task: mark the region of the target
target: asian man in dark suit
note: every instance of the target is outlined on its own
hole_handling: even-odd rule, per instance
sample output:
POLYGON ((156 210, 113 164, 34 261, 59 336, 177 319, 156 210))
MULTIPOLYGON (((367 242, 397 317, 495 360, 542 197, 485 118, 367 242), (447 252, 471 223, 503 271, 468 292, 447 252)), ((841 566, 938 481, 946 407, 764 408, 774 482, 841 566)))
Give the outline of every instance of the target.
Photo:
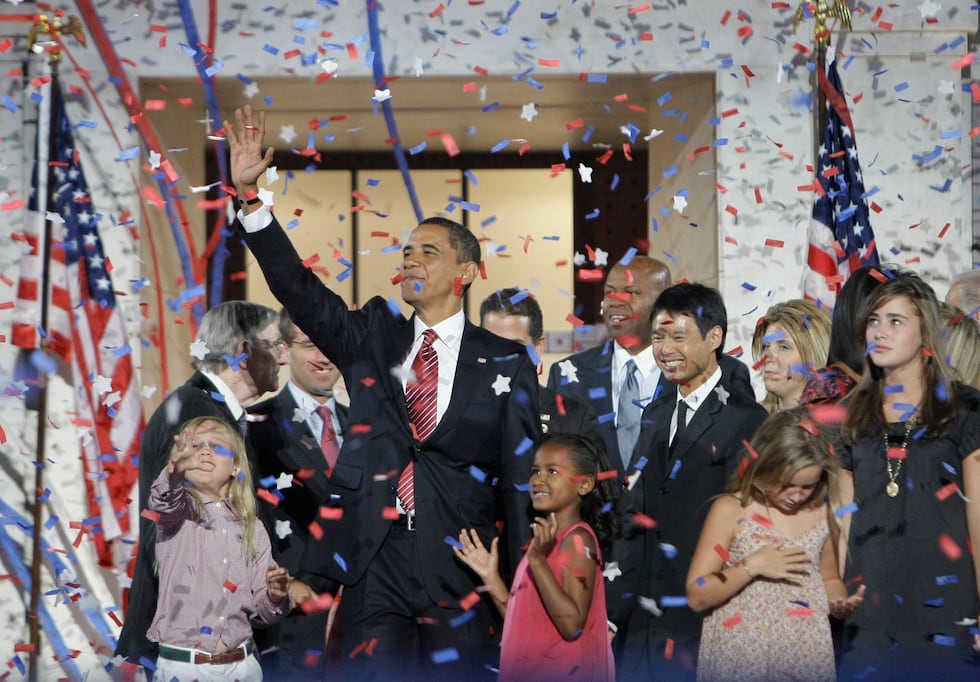
POLYGON ((468 229, 443 217, 424 220, 405 242, 399 279, 402 298, 415 312, 408 320, 377 296, 353 312, 307 268, 257 192, 257 181, 272 161, 272 148, 263 153, 264 115, 253 118, 248 107, 224 126, 231 155, 232 178, 242 204, 239 218, 250 250, 260 264, 270 288, 309 337, 341 369, 350 397, 349 429, 329 482, 330 507, 318 522, 323 534, 312 550, 324 573, 346 585, 339 613, 349 671, 358 678, 423 675, 450 679, 485 676, 495 657, 488 606, 476 592, 480 579, 457 561, 445 538, 457 537, 462 528, 475 528, 486 543, 498 533, 498 521, 503 524, 502 561, 512 571, 529 536, 528 495, 531 455, 540 434, 534 367, 522 346, 468 323, 461 307, 466 290, 479 271, 480 245, 468 229))
POLYGON ((654 522, 638 533, 645 570, 641 575, 626 627, 616 637, 622 637, 619 667, 621 680, 694 679, 702 615, 692 611, 683 600, 688 569, 711 499, 725 490, 743 454, 743 441, 748 441, 767 415, 760 405, 725 381, 719 364, 727 331, 727 312, 719 292, 699 284, 683 283, 664 290, 652 308, 654 355, 669 385, 644 409, 643 424, 631 467, 637 480, 631 480, 633 509, 654 522))
MULTIPOLYGON (((540 370, 546 340, 543 329, 543 314, 540 306, 530 292, 512 287, 500 290, 487 296, 480 304, 480 323, 482 327, 500 336, 523 344, 540 370)), ((560 395, 548 387, 538 385, 538 401, 541 412, 542 433, 574 433, 586 436, 601 444, 596 414, 590 406, 560 395)))
MULTIPOLYGON (((278 367, 286 363, 285 344, 278 333, 276 311, 261 305, 242 301, 229 301, 212 308, 203 317, 198 328, 197 338, 191 347, 195 372, 186 382, 171 393, 152 414, 142 435, 139 459, 139 507, 146 510, 151 484, 169 461, 175 438, 184 422, 195 417, 212 416, 237 425, 245 430, 245 406, 278 387, 278 367)), ((142 656, 153 662, 157 655, 157 644, 146 639, 146 633, 156 611, 158 584, 155 568, 155 525, 148 518, 140 517, 140 538, 126 615, 115 653, 137 664, 142 656)), ((255 471, 254 453, 249 447, 249 458, 255 471)))
MULTIPOLYGON (((649 566, 643 562, 641 541, 644 528, 632 522, 632 511, 641 507, 643 478, 636 473, 636 463, 642 461, 633 450, 641 429, 643 408, 671 384, 663 375, 654 356, 651 312, 658 297, 671 283, 671 273, 664 262, 645 256, 635 256, 630 260, 622 259, 610 268, 604 285, 603 318, 610 337, 604 344, 572 355, 551 367, 548 387, 567 397, 593 406, 599 414, 599 431, 612 463, 618 468, 622 484, 619 509, 623 515, 623 536, 615 541, 606 565, 607 610, 612 632, 625 627, 636 601, 640 582, 649 572, 649 566), (636 366, 635 398, 626 399, 630 377, 625 370, 631 360, 636 366)), ((723 354, 719 360, 726 390, 755 400, 748 369, 741 361, 723 354)), ((615 637, 612 645, 618 660, 622 654, 623 638, 615 637)))
POLYGON ((337 459, 347 421, 347 408, 334 398, 334 388, 340 376, 339 370, 291 320, 286 309, 279 311, 278 330, 287 345, 290 379, 277 395, 250 408, 249 438, 256 453, 259 473, 275 503, 267 496, 260 496, 260 503, 272 543, 273 557, 279 565, 287 568, 292 579, 289 590, 294 609, 281 623, 255 633, 262 655, 260 661, 267 679, 318 680, 324 677, 328 653, 325 636, 329 611, 320 607, 304 613, 303 604, 323 593, 336 594, 338 585, 307 569, 303 560, 308 543, 310 524, 318 519, 319 509, 328 499, 328 476, 337 459))

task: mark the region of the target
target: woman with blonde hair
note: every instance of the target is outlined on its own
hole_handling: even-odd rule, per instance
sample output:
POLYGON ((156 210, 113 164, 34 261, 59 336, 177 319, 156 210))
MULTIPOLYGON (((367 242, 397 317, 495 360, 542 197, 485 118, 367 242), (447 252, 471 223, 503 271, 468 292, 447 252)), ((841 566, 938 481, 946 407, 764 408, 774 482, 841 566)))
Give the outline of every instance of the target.
POLYGON ((767 393, 761 404, 770 414, 797 406, 808 379, 815 369, 823 367, 826 362, 830 343, 831 320, 827 312, 810 301, 798 299, 776 304, 770 308, 757 324, 752 343, 753 359, 761 370, 767 393))
POLYGON ((980 327, 973 318, 954 307, 940 302, 940 314, 942 325, 940 336, 946 350, 946 362, 952 369, 957 380, 980 390, 980 327))

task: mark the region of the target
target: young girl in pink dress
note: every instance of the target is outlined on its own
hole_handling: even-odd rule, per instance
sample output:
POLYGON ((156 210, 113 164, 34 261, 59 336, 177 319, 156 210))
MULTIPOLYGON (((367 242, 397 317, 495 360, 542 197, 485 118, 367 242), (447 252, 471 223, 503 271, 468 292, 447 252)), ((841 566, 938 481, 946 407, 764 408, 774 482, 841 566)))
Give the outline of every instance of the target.
POLYGON ((850 598, 839 575, 836 526, 827 497, 836 500, 837 464, 830 441, 800 407, 771 415, 755 434, 748 458, 726 494, 718 498, 711 507, 693 557, 687 579, 688 605, 696 611, 711 609, 703 624, 697 675, 699 682, 712 680, 766 682, 797 680, 833 682, 836 678, 829 615, 844 619, 862 602, 864 587, 850 598))
POLYGON ((508 590, 498 571, 498 538, 494 538, 488 551, 475 530, 461 529, 456 555, 480 576, 504 620, 501 645, 500 680, 592 680, 612 682, 615 678, 613 658, 608 633, 600 544, 610 541, 619 530, 609 480, 600 480, 600 473, 610 469, 603 452, 588 438, 573 434, 553 434, 537 449, 530 479, 531 501, 538 515, 532 525, 533 537, 516 571, 512 587, 508 590))

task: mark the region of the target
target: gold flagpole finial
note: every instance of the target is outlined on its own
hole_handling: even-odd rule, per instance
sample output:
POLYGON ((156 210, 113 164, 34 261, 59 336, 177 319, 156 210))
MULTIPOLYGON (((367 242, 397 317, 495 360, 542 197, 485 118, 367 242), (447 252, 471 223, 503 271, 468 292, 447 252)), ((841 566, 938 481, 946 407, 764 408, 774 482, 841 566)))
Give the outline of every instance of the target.
POLYGON ((805 1, 796 10, 793 27, 795 32, 806 17, 807 10, 815 18, 814 37, 817 45, 829 46, 831 34, 826 22, 832 18, 839 19, 848 30, 852 30, 852 18, 848 0, 821 0, 805 1))
POLYGON ((60 60, 62 43, 61 39, 63 35, 72 35, 84 46, 85 38, 80 20, 73 16, 66 16, 64 12, 59 10, 52 16, 45 14, 37 15, 34 23, 28 33, 29 49, 33 52, 47 52, 53 65, 60 60), (48 36, 47 40, 38 40, 42 36, 48 36))

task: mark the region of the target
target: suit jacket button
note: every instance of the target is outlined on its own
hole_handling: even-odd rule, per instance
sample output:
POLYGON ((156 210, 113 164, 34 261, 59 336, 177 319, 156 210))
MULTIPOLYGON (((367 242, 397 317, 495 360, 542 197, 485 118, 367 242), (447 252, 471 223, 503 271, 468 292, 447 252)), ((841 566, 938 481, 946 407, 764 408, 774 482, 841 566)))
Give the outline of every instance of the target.
POLYGON ((664 496, 668 495, 670 491, 670 489, 666 487, 661 487, 660 492, 661 495, 664 496))

